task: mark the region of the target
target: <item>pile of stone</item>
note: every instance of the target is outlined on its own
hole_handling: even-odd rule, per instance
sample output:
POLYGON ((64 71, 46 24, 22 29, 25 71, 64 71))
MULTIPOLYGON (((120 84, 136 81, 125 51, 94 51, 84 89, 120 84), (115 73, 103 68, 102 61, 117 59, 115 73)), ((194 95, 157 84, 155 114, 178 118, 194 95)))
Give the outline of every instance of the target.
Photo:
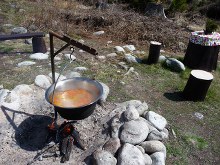
POLYGON ((136 100, 133 100, 122 103, 115 110, 119 112, 110 120, 111 138, 104 144, 102 148, 97 149, 93 154, 93 158, 94 164, 101 165, 105 164, 114 165, 132 165, 136 164, 143 165, 165 165, 166 153, 166 147, 162 142, 168 139, 168 131, 166 128, 167 123, 166 119, 162 116, 152 111, 148 111, 148 107, 147 103, 136 100))

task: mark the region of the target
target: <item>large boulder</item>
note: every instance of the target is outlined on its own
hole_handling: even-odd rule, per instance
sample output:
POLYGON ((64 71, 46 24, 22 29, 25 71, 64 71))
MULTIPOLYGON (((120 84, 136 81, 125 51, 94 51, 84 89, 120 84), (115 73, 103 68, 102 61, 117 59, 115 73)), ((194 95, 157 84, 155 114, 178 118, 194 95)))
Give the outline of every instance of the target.
POLYGON ((151 124, 159 130, 162 131, 165 127, 167 124, 167 123, 166 119, 162 116, 152 111, 149 111, 146 115, 146 119, 151 123, 153 123, 151 124))
POLYGON ((145 159, 141 151, 136 147, 128 143, 125 143, 121 150, 120 150, 118 158, 118 165, 145 165, 145 159))
POLYGON ((94 163, 96 165, 116 165, 117 163, 117 159, 110 153, 104 150, 98 150, 93 153, 94 163))
POLYGON ((149 131, 149 129, 147 125, 144 121, 140 120, 132 120, 130 121, 125 123, 122 127, 122 128, 120 136, 121 141, 125 143, 136 144, 138 144, 142 142, 147 138, 149 131))
POLYGON ((180 61, 176 59, 172 58, 170 58, 166 60, 166 63, 167 67, 168 67, 172 70, 178 72, 184 71, 185 69, 185 68, 184 64, 180 61))

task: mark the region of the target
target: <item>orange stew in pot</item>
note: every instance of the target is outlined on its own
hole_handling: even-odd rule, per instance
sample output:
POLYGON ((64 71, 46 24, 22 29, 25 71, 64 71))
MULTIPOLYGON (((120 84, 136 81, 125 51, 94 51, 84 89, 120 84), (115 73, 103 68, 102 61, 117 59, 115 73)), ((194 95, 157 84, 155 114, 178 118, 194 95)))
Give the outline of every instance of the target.
POLYGON ((69 90, 68 90, 60 92, 54 92, 54 95, 52 99, 52 96, 53 94, 50 95, 50 101, 51 103, 53 98, 53 105, 61 107, 79 107, 85 105, 87 105, 93 101, 93 98, 91 93, 86 90, 82 89, 71 89, 69 90))

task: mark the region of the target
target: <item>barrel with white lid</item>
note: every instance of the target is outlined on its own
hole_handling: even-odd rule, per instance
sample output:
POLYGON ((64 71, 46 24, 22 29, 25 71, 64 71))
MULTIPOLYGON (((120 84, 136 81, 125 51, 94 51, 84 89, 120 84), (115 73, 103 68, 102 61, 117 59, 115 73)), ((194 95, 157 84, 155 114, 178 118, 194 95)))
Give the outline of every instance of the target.
POLYGON ((208 90, 210 86, 213 79, 213 75, 210 73, 206 71, 202 70, 192 70, 189 78, 183 92, 183 95, 185 99, 195 101, 203 101, 205 98, 208 90))

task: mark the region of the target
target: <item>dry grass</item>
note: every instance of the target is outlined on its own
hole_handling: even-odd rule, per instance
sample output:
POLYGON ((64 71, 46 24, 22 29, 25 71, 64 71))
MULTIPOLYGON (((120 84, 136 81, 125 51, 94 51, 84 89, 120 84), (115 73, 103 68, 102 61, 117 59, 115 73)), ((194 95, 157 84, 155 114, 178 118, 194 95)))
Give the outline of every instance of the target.
POLYGON ((148 45, 150 40, 155 40, 163 43, 164 49, 168 49, 174 52, 180 51, 178 44, 178 40, 187 44, 189 35, 189 32, 172 21, 167 19, 147 17, 137 13, 133 11, 123 10, 123 6, 117 5, 112 4, 108 10, 97 10, 91 6, 85 6, 78 2, 74 1, 48 1, 38 0, 34 2, 26 2, 27 11, 23 19, 21 24, 29 29, 33 25, 37 27, 38 30, 43 31, 47 31, 50 29, 56 31, 60 33, 66 33, 73 36, 77 35, 85 37, 89 37, 95 31, 100 30, 104 30, 108 39, 125 43, 131 43, 137 45, 148 45))

